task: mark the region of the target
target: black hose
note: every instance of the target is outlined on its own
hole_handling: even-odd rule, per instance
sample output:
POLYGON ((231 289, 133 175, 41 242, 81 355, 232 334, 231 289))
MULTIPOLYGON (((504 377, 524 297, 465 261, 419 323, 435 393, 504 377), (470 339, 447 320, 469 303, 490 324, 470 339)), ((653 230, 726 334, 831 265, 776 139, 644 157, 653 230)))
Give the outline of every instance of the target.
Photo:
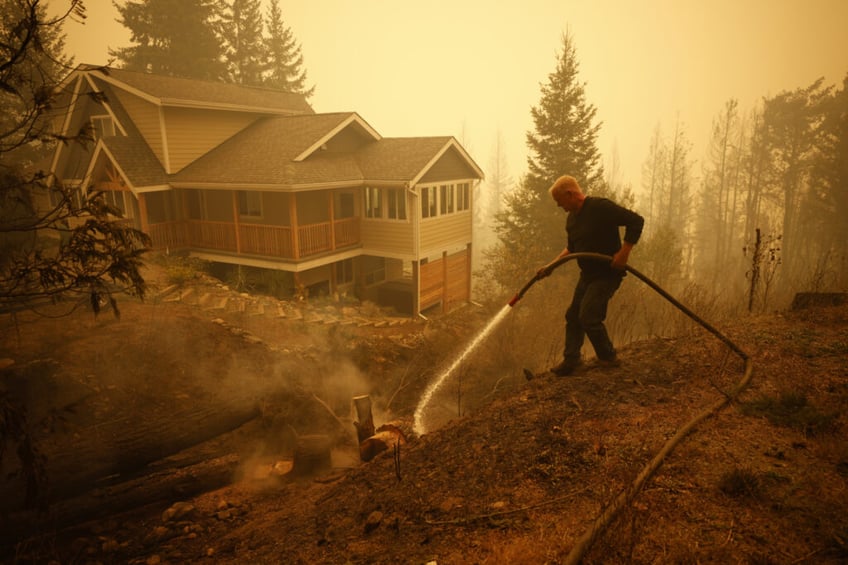
MULTIPOLYGON (((715 336, 737 354, 744 362, 744 373, 739 382, 720 399, 697 414, 684 425, 678 429, 674 436, 667 440, 661 449, 642 470, 631 485, 610 502, 590 527, 575 543, 565 561, 568 565, 576 565, 580 563, 591 545, 604 529, 609 526, 622 509, 628 506, 674 448, 703 421, 732 401, 748 386, 753 374, 753 366, 750 357, 740 348, 716 329, 674 298, 650 279, 632 267, 626 265, 625 269, 644 282, 680 310, 715 336)), ((541 276, 537 273, 509 302, 509 306, 514 306, 532 286, 562 264, 573 259, 586 258, 599 261, 611 262, 613 258, 601 253, 571 253, 555 262, 546 269, 547 273, 541 276)))
MULTIPOLYGON (((653 281, 630 265, 626 265, 625 270, 631 273, 653 289, 681 311, 714 335, 744 360, 748 360, 748 355, 728 338, 722 334, 715 328, 673 297, 653 281)), ((579 252, 569 254, 557 260, 546 269, 549 273, 561 265, 571 260, 584 258, 610 263, 613 257, 599 253, 579 252)), ((534 284, 546 276, 541 276, 537 273, 533 278, 529 280, 509 302, 509 306, 513 307, 534 284)))

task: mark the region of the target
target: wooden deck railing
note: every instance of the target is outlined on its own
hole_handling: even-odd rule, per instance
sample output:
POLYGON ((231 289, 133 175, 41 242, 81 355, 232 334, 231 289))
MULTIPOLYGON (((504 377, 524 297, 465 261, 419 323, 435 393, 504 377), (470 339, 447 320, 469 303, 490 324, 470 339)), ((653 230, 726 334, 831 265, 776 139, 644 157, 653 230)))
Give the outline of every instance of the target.
POLYGON ((187 245, 185 222, 179 221, 171 221, 167 222, 159 223, 149 225, 149 234, 153 243, 153 247, 157 249, 173 249, 182 248, 187 245))
POLYGON ((290 227, 252 224, 240 224, 239 229, 239 236, 241 252, 249 254, 293 258, 292 231, 290 227))
POLYGON ((215 222, 199 220, 175 221, 150 224, 149 233, 156 249, 185 247, 216 250, 296 260, 360 243, 360 225, 359 218, 354 217, 319 223, 299 226, 297 233, 297 255, 295 249, 292 227, 258 224, 239 224, 238 238, 236 238, 236 224, 229 222, 215 222))
POLYGON ((194 247, 227 251, 237 251, 236 237, 233 223, 225 222, 215 222, 200 220, 186 220, 187 232, 187 246, 194 247))

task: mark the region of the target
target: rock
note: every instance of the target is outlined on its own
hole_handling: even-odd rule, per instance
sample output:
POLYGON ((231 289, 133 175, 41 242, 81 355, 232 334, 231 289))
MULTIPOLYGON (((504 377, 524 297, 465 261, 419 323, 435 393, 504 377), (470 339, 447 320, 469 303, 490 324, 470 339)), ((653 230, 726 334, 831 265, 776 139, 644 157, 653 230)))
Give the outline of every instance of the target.
POLYGON ((110 538, 103 541, 101 547, 103 553, 113 553, 119 549, 120 545, 116 540, 110 538))
POLYGON ((368 517, 366 521, 364 530, 366 534, 376 529, 381 524, 383 517, 383 513, 379 511, 373 511, 368 517))
POLYGON ((163 512, 162 517, 162 522, 165 523, 182 518, 194 512, 195 508, 191 503, 185 502, 177 502, 163 512))

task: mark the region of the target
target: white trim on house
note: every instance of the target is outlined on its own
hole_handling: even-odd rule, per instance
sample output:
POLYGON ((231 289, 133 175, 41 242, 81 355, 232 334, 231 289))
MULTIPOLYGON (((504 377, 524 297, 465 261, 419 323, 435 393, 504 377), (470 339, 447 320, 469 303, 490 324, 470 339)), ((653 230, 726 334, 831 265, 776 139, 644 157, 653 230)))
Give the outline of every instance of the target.
POLYGON ((90 161, 83 179, 83 186, 86 191, 93 175, 93 171, 101 152, 108 158, 129 189, 133 194, 137 194, 137 191, 117 161, 102 140, 98 140, 92 153, 92 157, 90 161))
POLYGON ((376 188, 406 188, 406 183, 402 181, 382 181, 354 180, 353 181, 323 182, 319 183, 299 184, 245 183, 244 182, 230 183, 178 181, 169 183, 173 188, 190 189, 223 190, 250 190, 286 192, 299 192, 350 188, 355 189, 370 186, 376 188))
POLYGON ((168 140, 165 123, 164 109, 158 105, 159 129, 161 137, 162 150, 164 161, 163 166, 167 175, 172 173, 170 161, 170 153, 168 145, 168 140))
MULTIPOLYGON (((102 104, 108 114, 112 119, 117 129, 120 130, 122 136, 126 136, 127 134, 126 130, 112 110, 111 105, 108 100, 102 104)), ((90 76, 91 75, 86 74, 85 77, 86 81, 94 92, 103 93, 94 83, 90 76)))
POLYGON ((420 180, 439 159, 452 147, 459 151, 463 158, 481 178, 485 177, 484 173, 476 164, 456 140, 455 138, 451 137, 446 143, 417 174, 409 183, 415 186, 420 180))
POLYGON ((351 124, 355 122, 361 127, 376 141, 380 140, 382 136, 361 118, 358 114, 354 112, 346 119, 319 139, 293 159, 296 163, 304 160, 325 144, 337 134, 351 124))
POLYGON ((354 248, 309 260, 297 262, 276 259, 272 260, 261 259, 239 254, 230 254, 209 252, 205 251, 189 250, 189 255, 203 260, 256 267, 292 272, 303 272, 335 263, 339 261, 368 254, 361 248, 354 248))
MULTIPOLYGON (((69 104, 68 110, 65 115, 65 118, 60 135, 66 136, 75 111, 81 83, 81 78, 78 76, 71 94, 71 100, 69 104)), ((59 143, 53 157, 50 169, 51 174, 55 176, 56 170, 61 153, 65 149, 64 144, 59 143)))

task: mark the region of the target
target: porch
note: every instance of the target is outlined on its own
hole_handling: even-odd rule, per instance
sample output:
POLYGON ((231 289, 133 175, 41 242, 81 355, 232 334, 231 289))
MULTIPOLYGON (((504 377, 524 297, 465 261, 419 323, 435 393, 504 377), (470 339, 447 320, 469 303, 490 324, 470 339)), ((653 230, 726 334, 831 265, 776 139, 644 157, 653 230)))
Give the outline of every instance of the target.
POLYGON ((264 224, 240 223, 191 219, 150 223, 145 230, 150 236, 154 250, 190 248, 297 260, 361 244, 359 217, 349 217, 330 221, 301 225, 296 228, 264 224))

